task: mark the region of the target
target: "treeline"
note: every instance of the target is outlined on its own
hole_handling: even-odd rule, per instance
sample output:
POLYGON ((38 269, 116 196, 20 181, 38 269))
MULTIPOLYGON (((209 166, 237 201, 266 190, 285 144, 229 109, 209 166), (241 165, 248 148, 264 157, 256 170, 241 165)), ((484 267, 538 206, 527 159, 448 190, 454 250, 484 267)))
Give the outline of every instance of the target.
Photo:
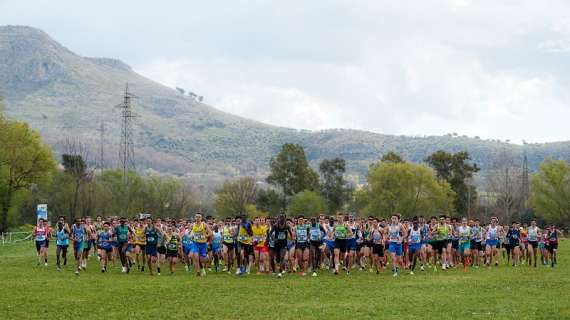
POLYGON ((278 154, 270 160, 270 173, 263 182, 250 177, 227 181, 216 190, 212 203, 205 203, 192 188, 176 178, 130 171, 125 177, 122 171, 97 169, 96 163, 90 159, 87 149, 80 141, 66 140, 62 158, 56 160, 50 147, 42 143, 40 136, 26 124, 8 119, 0 111, 0 233, 15 225, 35 222, 37 204, 47 202, 50 218, 62 215, 70 219, 81 216, 133 215, 139 213, 150 213, 154 216, 187 217, 199 207, 213 208, 209 214, 219 217, 247 214, 251 216, 280 214, 313 216, 320 214, 332 215, 338 212, 350 212, 363 216, 387 216, 396 211, 406 216, 446 213, 451 215, 477 217, 487 222, 491 215, 499 216, 502 222, 513 220, 527 221, 536 216, 546 222, 569 225, 570 215, 570 168, 564 160, 545 159, 537 172, 530 175, 506 157, 501 159, 484 175, 479 175, 479 168, 465 151, 453 153, 438 151, 426 156, 421 163, 409 162, 398 154, 391 152, 369 167, 365 184, 349 183, 345 177, 347 164, 343 158, 326 159, 319 162, 317 171, 310 166, 304 148, 298 144, 283 144, 278 154))
POLYGON ((545 159, 537 172, 530 176, 510 161, 506 160, 495 166, 495 170, 484 176, 478 176, 479 168, 471 159, 467 152, 450 153, 443 151, 438 151, 424 158, 423 163, 413 163, 406 161, 398 154, 391 152, 384 155, 381 160, 369 167, 366 184, 360 186, 350 185, 344 178, 346 164, 343 159, 322 160, 318 174, 309 166, 302 146, 295 144, 285 144, 278 155, 272 159, 270 164, 271 172, 265 181, 268 187, 250 177, 227 182, 216 191, 214 199, 215 212, 220 216, 230 216, 243 213, 253 216, 270 216, 280 213, 310 216, 348 212, 362 216, 387 216, 396 211, 406 216, 445 214, 456 216, 466 216, 487 221, 493 216, 499 217, 501 223, 509 223, 513 220, 528 222, 536 217, 542 225, 550 222, 570 226, 570 168, 564 160, 545 159))
POLYGON ((151 213, 155 216, 187 217, 188 213, 196 209, 198 201, 192 189, 180 180, 173 177, 163 177, 156 174, 141 175, 133 170, 124 177, 122 170, 99 170, 89 165, 87 148, 78 140, 68 140, 64 142, 65 152, 59 162, 55 160, 50 146, 41 142, 40 136, 25 123, 9 120, 0 111, 0 232, 4 232, 13 226, 29 223, 35 225, 37 204, 48 204, 49 218, 53 220, 60 214, 70 219, 85 216, 132 216, 138 213, 151 213))

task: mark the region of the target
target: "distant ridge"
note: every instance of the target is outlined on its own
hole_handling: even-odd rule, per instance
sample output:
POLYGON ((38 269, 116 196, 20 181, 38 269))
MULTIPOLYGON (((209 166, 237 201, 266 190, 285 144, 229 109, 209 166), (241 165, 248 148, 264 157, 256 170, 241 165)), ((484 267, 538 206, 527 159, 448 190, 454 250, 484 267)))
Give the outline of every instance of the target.
MULTIPOLYGON (((347 160, 348 170, 354 181, 363 181, 369 165, 375 162, 386 152, 395 151, 411 161, 421 162, 426 156, 439 149, 455 152, 466 150, 483 169, 492 168, 498 156, 506 152, 517 162, 522 161, 523 146, 455 135, 415 137, 378 134, 364 131, 340 129, 313 132, 272 126, 223 112, 137 74, 123 61, 107 58, 88 58, 79 56, 52 39, 43 31, 28 26, 0 26, 0 94, 4 96, 8 116, 28 122, 43 135, 44 139, 55 147, 56 153, 61 151, 59 143, 66 137, 79 137, 97 150, 99 142, 97 129, 103 120, 109 130, 105 138, 107 163, 115 166, 119 129, 118 112, 112 107, 120 102, 125 83, 129 83, 131 90, 139 97, 135 103, 135 110, 139 117, 136 123, 136 145, 137 167, 142 170, 149 169, 188 177, 200 183, 210 184, 241 175, 252 175, 261 177, 267 173, 269 160, 285 142, 302 143, 313 166, 325 158, 342 157, 347 160)), ((570 144, 566 142, 526 145, 530 166, 533 170, 546 157, 570 159, 570 144)))

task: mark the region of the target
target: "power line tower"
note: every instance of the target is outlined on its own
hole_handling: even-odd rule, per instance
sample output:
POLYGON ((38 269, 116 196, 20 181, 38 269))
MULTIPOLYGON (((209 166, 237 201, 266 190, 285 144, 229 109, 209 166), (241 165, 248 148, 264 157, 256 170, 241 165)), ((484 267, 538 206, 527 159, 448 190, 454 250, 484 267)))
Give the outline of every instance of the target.
POLYGON ((128 82, 125 87, 123 102, 115 107, 121 109, 121 135, 119 151, 119 157, 120 169, 122 169, 122 173, 123 187, 125 191, 124 201, 124 215, 127 215, 128 207, 130 200, 130 182, 128 173, 132 170, 136 170, 134 157, 133 124, 133 120, 136 116, 132 110, 132 101, 135 96, 129 92, 128 82))
POLYGON ((526 146, 526 142, 523 142, 523 148, 524 146, 523 155, 523 162, 522 183, 522 196, 523 206, 527 207, 525 206, 527 199, 528 201, 529 193, 529 172, 527 154, 526 146))
POLYGON ((105 122, 102 121, 100 124, 100 128, 98 129, 99 133, 99 157, 97 167, 102 170, 105 166, 104 151, 104 146, 105 126, 105 122))

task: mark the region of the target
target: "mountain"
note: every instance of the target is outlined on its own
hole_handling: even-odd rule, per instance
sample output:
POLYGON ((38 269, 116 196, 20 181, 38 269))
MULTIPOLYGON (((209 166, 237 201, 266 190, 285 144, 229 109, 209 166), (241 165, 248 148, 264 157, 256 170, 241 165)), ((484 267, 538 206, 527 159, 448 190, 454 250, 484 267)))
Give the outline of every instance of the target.
MULTIPOLYGON (((131 92, 137 96, 134 102, 134 110, 137 116, 134 120, 137 168, 154 170, 188 177, 202 183, 215 183, 229 177, 244 175, 264 176, 267 172, 270 158, 276 154, 282 144, 288 142, 299 143, 305 146, 311 164, 316 167, 319 161, 326 158, 341 157, 347 160, 348 174, 362 182, 369 166, 388 151, 395 151, 409 160, 418 162, 436 150, 458 151, 467 150, 483 169, 491 168, 501 154, 509 154, 522 163, 523 146, 492 140, 484 140, 456 135, 413 137, 380 134, 363 131, 338 129, 313 132, 272 126, 226 113, 200 102, 176 90, 152 81, 138 74, 122 61, 106 58, 91 58, 79 56, 52 39, 44 32, 34 28, 22 26, 0 26, 0 93, 4 98, 8 116, 30 123, 58 153, 63 152, 65 139, 71 137, 79 139, 91 147, 91 161, 97 160, 101 138, 99 130, 102 121, 106 128, 103 138, 105 165, 116 167, 120 132, 120 112, 115 106, 120 103, 127 82, 131 92)), ((526 145, 531 170, 547 156, 570 159, 570 144, 566 142, 526 145)))

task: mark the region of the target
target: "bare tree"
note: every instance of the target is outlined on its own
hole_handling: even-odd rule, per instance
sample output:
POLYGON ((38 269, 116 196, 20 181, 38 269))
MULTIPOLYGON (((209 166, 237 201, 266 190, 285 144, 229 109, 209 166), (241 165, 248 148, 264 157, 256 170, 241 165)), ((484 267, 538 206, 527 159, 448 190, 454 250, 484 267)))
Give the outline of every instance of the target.
MULTIPOLYGON (((77 138, 66 138, 66 140, 62 143, 63 147, 62 161, 66 175, 68 175, 72 182, 73 188, 72 200, 69 204, 69 212, 70 220, 78 216, 78 212, 77 212, 80 193, 84 185, 93 178, 95 168, 89 168, 88 164, 90 155, 87 145, 77 138)), ((89 208, 87 211, 91 211, 89 208)))
POLYGON ((486 181, 485 181, 487 193, 492 200, 491 205, 494 214, 499 217, 503 221, 510 221, 514 218, 519 218, 525 204, 522 180, 523 174, 522 164, 516 155, 504 149, 498 156, 492 169, 487 172, 486 181))

